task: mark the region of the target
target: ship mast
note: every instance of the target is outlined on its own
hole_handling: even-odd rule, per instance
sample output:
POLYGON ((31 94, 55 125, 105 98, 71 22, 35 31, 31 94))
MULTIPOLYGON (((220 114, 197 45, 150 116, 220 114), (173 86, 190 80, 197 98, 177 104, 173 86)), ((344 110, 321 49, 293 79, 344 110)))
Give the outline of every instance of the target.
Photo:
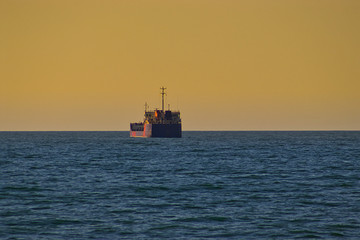
POLYGON ((162 99, 162 112, 164 112, 164 95, 166 95, 165 90, 167 88, 162 87, 159 89, 163 90, 161 91, 162 99))

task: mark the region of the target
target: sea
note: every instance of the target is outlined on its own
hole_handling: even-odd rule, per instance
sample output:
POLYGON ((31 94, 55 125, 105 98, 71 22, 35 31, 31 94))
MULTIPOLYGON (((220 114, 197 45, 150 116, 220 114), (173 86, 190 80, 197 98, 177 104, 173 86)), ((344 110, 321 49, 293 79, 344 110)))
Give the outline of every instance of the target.
POLYGON ((128 132, 0 132, 0 239, 360 239, 360 131, 236 131, 220 132, 216 131, 202 132, 184 131, 182 139, 130 138, 128 132))

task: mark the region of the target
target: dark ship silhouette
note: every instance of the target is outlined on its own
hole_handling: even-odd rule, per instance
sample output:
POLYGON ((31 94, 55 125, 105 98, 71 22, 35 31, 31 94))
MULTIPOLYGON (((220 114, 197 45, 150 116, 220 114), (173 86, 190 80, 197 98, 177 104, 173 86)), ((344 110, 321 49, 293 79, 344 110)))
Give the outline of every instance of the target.
POLYGON ((164 95, 166 95, 165 90, 167 88, 161 87, 162 103, 162 110, 155 109, 157 110, 148 111, 146 103, 145 108, 144 121, 136 123, 130 123, 130 137, 147 137, 170 138, 180 138, 182 135, 182 128, 180 115, 179 111, 164 110, 164 95))

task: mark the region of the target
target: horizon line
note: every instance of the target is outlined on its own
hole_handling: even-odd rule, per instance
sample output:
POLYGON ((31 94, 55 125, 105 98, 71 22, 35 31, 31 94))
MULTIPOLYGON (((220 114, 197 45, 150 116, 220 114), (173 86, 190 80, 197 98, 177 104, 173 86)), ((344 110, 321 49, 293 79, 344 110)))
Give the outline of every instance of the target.
MULTIPOLYGON (((265 130, 258 130, 254 129, 256 130, 184 130, 181 132, 353 132, 360 131, 360 130, 352 129, 316 129, 300 130, 296 129, 282 130, 276 130, 278 129, 272 130, 273 129, 265 130)), ((0 130, 0 132, 128 132, 131 130, 0 130)))

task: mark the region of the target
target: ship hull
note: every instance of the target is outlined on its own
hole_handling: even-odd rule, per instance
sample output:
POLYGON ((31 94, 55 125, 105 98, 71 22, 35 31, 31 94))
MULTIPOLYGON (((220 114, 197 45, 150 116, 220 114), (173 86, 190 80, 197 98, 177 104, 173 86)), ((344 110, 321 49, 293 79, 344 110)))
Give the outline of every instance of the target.
POLYGON ((163 138, 181 138, 182 134, 181 124, 144 124, 144 128, 143 131, 136 131, 130 130, 130 137, 142 137, 163 138))

